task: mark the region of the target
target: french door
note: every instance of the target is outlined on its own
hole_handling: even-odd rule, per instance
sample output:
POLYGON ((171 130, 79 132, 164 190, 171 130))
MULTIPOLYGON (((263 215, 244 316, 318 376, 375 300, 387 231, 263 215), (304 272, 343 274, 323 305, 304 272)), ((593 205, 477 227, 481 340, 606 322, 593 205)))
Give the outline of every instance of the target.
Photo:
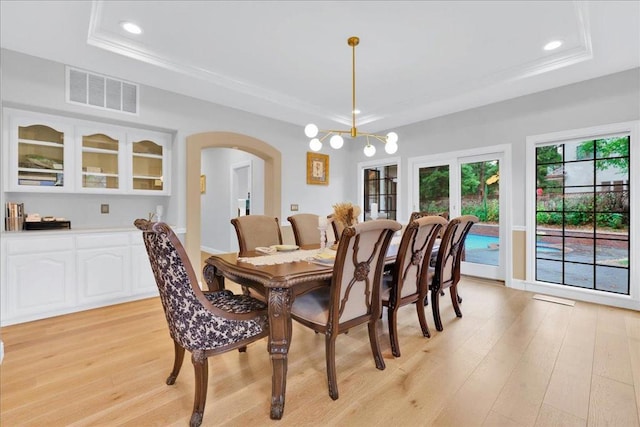
POLYGON ((500 185, 500 177, 504 175, 504 151, 492 151, 483 153, 471 152, 459 152, 421 158, 412 160, 412 203, 411 210, 431 213, 435 215, 448 214, 449 218, 470 214, 479 217, 479 222, 473 226, 465 243, 465 254, 461 269, 461 273, 503 281, 505 277, 505 257, 509 243, 506 237, 505 216, 506 212, 505 186, 500 185))

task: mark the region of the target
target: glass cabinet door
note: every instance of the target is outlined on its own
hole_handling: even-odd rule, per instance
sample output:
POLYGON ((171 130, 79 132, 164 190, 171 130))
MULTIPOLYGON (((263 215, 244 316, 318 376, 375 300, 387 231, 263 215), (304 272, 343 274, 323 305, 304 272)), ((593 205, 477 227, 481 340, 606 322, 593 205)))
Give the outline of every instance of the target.
POLYGON ((141 140, 136 140, 132 142, 132 186, 133 190, 149 190, 162 192, 164 189, 163 166, 164 146, 151 140, 143 139, 141 140))
POLYGON ((82 136, 82 156, 81 160, 82 174, 82 188, 87 189, 120 189, 119 177, 121 172, 120 167, 120 141, 105 134, 99 133, 82 136))
POLYGON ((60 187, 64 185, 65 160, 64 155, 64 132, 45 125, 35 124, 27 126, 18 126, 17 154, 18 153, 17 183, 18 187, 26 186, 49 187, 56 186, 60 187))

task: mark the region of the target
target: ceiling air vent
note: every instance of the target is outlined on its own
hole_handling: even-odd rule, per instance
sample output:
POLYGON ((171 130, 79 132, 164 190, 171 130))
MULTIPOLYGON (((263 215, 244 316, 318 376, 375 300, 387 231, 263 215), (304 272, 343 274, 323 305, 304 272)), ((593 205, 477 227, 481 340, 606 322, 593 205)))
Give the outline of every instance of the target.
POLYGON ((79 104, 102 109, 119 111, 131 114, 138 114, 138 100, 139 86, 136 84, 74 68, 66 67, 66 92, 67 102, 75 104, 79 104))

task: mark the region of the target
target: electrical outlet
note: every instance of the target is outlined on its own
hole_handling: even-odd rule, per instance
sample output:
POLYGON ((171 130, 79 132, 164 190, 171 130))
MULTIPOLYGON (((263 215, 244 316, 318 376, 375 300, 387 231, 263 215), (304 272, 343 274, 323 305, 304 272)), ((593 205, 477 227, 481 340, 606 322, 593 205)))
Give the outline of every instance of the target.
POLYGON ((108 214, 109 212, 109 204, 102 204, 101 203, 100 210, 102 214, 108 214))
POLYGON ((298 211, 299 209, 298 204, 291 204, 290 206, 290 210, 293 211, 298 211))

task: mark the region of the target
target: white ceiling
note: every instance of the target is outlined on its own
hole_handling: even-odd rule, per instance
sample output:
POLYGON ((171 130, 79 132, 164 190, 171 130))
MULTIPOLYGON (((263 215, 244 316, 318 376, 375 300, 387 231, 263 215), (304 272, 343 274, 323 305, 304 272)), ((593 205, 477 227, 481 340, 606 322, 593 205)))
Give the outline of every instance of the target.
POLYGON ((335 128, 337 123, 351 125, 351 50, 346 41, 351 36, 359 36, 360 44, 356 49, 356 105, 363 113, 356 118, 359 131, 375 132, 640 66, 640 1, 229 1, 4 1, 0 1, 0 46, 99 73, 179 93, 300 125, 313 121, 325 128, 335 128), (126 19, 137 23, 145 29, 141 36, 127 35, 118 24, 126 19), (543 51, 542 46, 554 38, 564 40, 563 47, 551 52, 543 51))

